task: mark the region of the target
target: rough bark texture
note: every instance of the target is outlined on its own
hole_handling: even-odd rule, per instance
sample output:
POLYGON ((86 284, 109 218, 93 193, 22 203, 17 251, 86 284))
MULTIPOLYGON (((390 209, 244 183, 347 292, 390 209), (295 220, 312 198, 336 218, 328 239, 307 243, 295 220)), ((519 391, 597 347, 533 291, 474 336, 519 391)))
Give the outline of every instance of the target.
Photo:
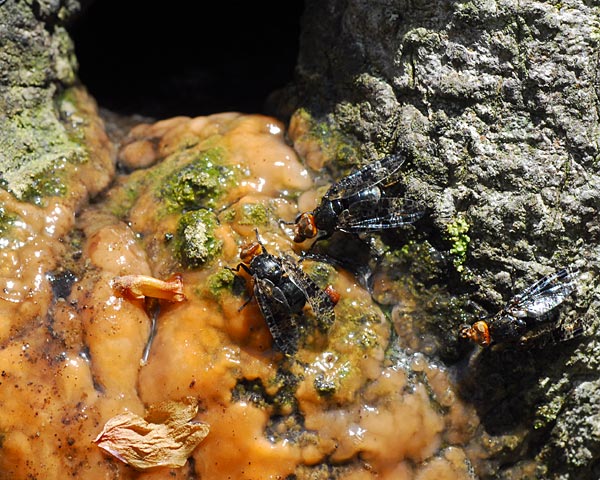
POLYGON ((88 142, 90 130, 97 129, 96 134, 104 135, 93 104, 82 89, 77 90, 76 61, 72 42, 65 28, 66 21, 80 9, 80 2, 68 0, 62 1, 38 1, 20 2, 9 0, 0 5, 0 132, 0 185, 19 199, 41 204, 45 196, 68 194, 67 181, 78 176, 91 193, 97 192, 106 186, 113 168, 111 159, 102 150, 109 147, 88 142), (89 168, 87 179, 82 172, 89 168), (89 178, 92 173, 97 176, 89 178))
MULTIPOLYGON (((599 303, 597 283, 600 249, 600 207, 598 67, 600 9, 595 2, 485 1, 422 1, 308 0, 304 14, 296 83, 285 94, 288 111, 301 108, 292 118, 307 117, 315 125, 335 130, 351 149, 350 161, 364 163, 392 151, 404 151, 408 159, 403 183, 407 195, 428 205, 428 215, 413 238, 417 245, 428 241, 442 256, 432 282, 449 288, 447 299, 428 308, 436 313, 420 327, 424 334, 434 332, 437 354, 455 365, 464 396, 477 406, 487 434, 496 439, 490 472, 479 472, 482 477, 513 478, 528 460, 535 460, 540 478, 597 479, 600 466, 599 342, 595 333, 598 322, 599 303), (573 262, 586 272, 576 295, 561 312, 566 317, 584 319, 587 334, 574 341, 537 349, 481 352, 464 366, 467 355, 455 338, 459 323, 452 299, 461 299, 459 311, 471 299, 492 314, 519 290, 551 271, 573 262)), ((418 276, 426 270, 422 257, 415 256, 411 271, 418 276)), ((326 162, 339 160, 340 149, 325 150, 326 162)))

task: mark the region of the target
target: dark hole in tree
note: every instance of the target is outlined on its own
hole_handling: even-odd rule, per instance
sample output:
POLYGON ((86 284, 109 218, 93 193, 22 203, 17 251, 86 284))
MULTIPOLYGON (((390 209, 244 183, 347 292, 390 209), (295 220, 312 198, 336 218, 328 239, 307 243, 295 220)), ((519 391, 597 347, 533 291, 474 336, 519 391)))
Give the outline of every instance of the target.
POLYGON ((215 2, 116 0, 94 0, 69 27, 75 43, 80 78, 101 106, 120 114, 139 114, 156 118, 184 115, 194 116, 227 111, 238 111, 248 113, 266 113, 265 102, 270 93, 283 87, 292 80, 298 49, 299 23, 303 5, 302 1, 215 2))

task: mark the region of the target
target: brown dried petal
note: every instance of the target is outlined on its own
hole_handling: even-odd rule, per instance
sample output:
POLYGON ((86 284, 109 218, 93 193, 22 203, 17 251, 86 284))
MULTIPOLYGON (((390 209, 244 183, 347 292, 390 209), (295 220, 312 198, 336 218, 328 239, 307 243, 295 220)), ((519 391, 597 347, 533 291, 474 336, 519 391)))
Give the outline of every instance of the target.
POLYGON ((150 407, 145 419, 129 412, 111 418, 105 425, 103 430, 94 441, 107 452, 130 466, 142 470, 155 467, 169 467, 174 468, 183 466, 193 451, 209 432, 209 426, 201 422, 190 422, 196 416, 198 409, 197 399, 188 397, 180 402, 164 402, 150 407))
POLYGON ((135 299, 142 299, 146 297, 162 299, 174 302, 178 302, 186 300, 183 291, 183 282, 181 274, 176 274, 165 281, 160 280, 153 277, 142 275, 128 275, 116 277, 113 281, 114 288, 126 296, 135 299))

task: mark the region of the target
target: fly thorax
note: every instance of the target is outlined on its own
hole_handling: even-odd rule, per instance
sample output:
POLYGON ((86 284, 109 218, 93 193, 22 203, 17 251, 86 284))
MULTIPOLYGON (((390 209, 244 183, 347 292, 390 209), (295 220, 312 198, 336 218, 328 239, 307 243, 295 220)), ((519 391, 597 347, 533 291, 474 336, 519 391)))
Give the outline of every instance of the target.
POLYGON ((489 323, 490 327, 490 335, 494 342, 498 343, 516 341, 527 331, 527 323, 522 319, 509 314, 505 312, 502 312, 494 317, 489 323))
POLYGON ((335 200, 333 201, 324 201, 314 212, 314 216, 315 224, 319 230, 323 231, 330 235, 334 231, 338 221, 338 216, 344 208, 339 200, 335 200))
POLYGON ((255 257, 250 264, 250 268, 251 274, 269 280, 275 284, 278 284, 283 274, 282 268, 280 264, 274 256, 269 254, 263 254, 255 257))

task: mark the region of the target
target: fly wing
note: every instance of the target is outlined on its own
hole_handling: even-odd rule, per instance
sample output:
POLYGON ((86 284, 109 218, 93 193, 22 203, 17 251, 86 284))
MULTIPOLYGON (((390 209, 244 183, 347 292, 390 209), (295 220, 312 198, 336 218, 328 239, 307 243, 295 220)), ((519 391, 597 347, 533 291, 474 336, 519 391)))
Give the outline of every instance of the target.
POLYGON ((392 154, 380 160, 374 161, 334 183, 325 194, 324 199, 331 200, 346 198, 358 192, 369 188, 388 180, 386 183, 392 183, 397 180, 394 175, 398 173, 405 159, 398 154, 392 154))
POLYGON ((274 342, 278 349, 287 355, 293 355, 298 350, 299 336, 299 329, 297 323, 283 292, 268 279, 258 278, 254 278, 254 296, 256 297, 258 305, 273 338, 274 342))
POLYGON ((414 222, 423 216, 424 211, 414 200, 398 197, 384 197, 376 201, 363 201, 353 204, 346 210, 341 213, 338 218, 338 228, 344 231, 351 232, 355 232, 376 231, 384 229, 394 228, 414 222))
POLYGON ((566 267, 552 274, 546 276, 528 287, 522 292, 511 299, 505 308, 507 312, 516 317, 541 317, 556 307, 565 300, 565 298, 575 290, 579 273, 577 269, 573 267, 566 267))
POLYGON ((309 305, 317 318, 320 329, 324 332, 328 330, 335 321, 334 306, 333 302, 327 293, 320 288, 291 258, 286 256, 282 258, 282 264, 285 271, 294 284, 303 292, 309 305))

